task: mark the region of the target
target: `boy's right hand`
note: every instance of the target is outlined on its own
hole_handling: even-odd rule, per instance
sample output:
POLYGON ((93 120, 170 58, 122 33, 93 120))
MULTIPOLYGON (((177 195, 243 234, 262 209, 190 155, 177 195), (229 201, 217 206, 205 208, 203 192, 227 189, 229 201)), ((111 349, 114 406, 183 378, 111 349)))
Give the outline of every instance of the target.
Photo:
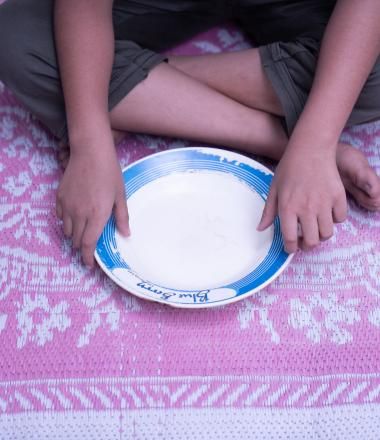
POLYGON ((113 210, 119 232, 127 237, 130 233, 129 228, 128 213, 125 195, 124 183, 114 147, 91 149, 91 155, 87 149, 72 149, 69 161, 58 189, 56 207, 57 216, 63 221, 64 236, 72 238, 73 247, 81 249, 83 261, 86 266, 92 267, 94 263, 94 253, 98 239, 113 210))
POLYGON ((262 231, 271 225, 278 213, 280 219, 285 249, 289 253, 294 253, 300 248, 304 250, 310 250, 317 246, 320 242, 331 238, 334 230, 333 224, 345 221, 347 210, 347 204, 345 190, 336 165, 336 149, 332 148, 328 151, 321 150, 318 145, 314 148, 302 149, 302 145, 289 144, 277 168, 258 229, 262 231), (302 230, 302 239, 298 234, 302 230))

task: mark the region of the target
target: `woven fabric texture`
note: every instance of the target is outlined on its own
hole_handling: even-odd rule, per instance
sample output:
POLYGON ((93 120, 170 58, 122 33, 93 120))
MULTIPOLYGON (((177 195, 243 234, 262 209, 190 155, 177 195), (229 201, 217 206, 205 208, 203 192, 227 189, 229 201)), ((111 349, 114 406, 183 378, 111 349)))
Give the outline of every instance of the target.
MULTIPOLYGON (((339 439, 378 439, 380 434, 380 215, 362 210, 350 199, 348 220, 335 228, 335 237, 312 252, 297 254, 283 274, 263 291, 246 300, 212 310, 186 311, 140 300, 118 288, 98 267, 89 271, 80 262, 80 255, 72 250, 70 241, 64 238, 60 222, 55 215, 55 195, 61 175, 56 156, 58 147, 55 141, 4 86, 0 85, 0 439, 240 439, 339 439)), ((207 32, 176 49, 179 54, 215 53, 249 47, 242 35, 229 26, 207 32)), ((200 144, 180 140, 138 135, 127 137, 117 149, 122 166, 149 154, 169 148, 200 144)), ((374 167, 380 169, 380 123, 373 123, 351 129, 343 134, 344 139, 364 152, 374 167)))

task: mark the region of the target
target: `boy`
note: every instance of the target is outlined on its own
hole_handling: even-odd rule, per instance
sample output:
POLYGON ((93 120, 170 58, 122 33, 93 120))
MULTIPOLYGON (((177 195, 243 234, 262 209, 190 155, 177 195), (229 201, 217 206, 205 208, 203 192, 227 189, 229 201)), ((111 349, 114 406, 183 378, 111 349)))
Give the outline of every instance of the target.
POLYGON ((300 247, 309 249, 333 235, 333 223, 344 221, 346 214, 345 188, 365 209, 380 209, 380 180, 361 153, 347 145, 338 143, 343 127, 380 118, 380 62, 376 62, 380 47, 380 2, 376 0, 276 0, 197 0, 92 0, 8 0, 0 9, 0 79, 64 142, 70 146, 70 156, 57 195, 57 216, 63 220, 64 232, 82 252, 84 263, 91 267, 96 242, 113 209, 120 233, 129 235, 128 216, 122 179, 114 148, 114 138, 121 130, 189 138, 232 147, 280 160, 258 230, 264 230, 279 215, 287 252, 294 252, 300 247), (227 19, 235 19, 258 47, 240 52, 196 57, 171 57, 166 64, 159 51, 227 19), (300 225, 304 237, 299 241, 296 234, 300 225))

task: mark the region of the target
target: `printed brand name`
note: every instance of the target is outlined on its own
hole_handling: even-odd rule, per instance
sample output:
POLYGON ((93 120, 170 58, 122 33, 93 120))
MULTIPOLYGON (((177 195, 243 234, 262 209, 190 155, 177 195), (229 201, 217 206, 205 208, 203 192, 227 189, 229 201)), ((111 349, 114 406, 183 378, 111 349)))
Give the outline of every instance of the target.
POLYGON ((181 299, 190 300, 194 303, 203 303, 208 302, 208 294, 211 290, 204 290, 193 292, 166 292, 159 289, 155 286, 149 283, 144 282, 140 282, 136 285, 143 289, 158 295, 160 299, 164 300, 168 300, 171 298, 176 297, 177 299, 181 299))

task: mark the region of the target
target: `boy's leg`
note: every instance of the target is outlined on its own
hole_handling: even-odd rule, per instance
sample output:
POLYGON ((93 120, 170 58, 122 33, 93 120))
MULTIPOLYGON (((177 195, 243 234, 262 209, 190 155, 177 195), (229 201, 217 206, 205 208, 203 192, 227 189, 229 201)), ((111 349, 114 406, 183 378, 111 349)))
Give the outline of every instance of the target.
MULTIPOLYGON (((156 67, 146 80, 141 81, 148 76, 148 71, 161 61, 162 57, 148 50, 143 50, 137 45, 127 41, 118 43, 119 52, 115 55, 117 64, 113 73, 110 98, 119 99, 119 103, 112 109, 111 116, 113 128, 121 130, 138 131, 192 138, 197 140, 216 143, 279 159, 286 144, 286 136, 281 126, 279 119, 267 113, 253 109, 239 103, 179 71, 164 64, 156 67), (129 93, 128 87, 134 89, 129 93)), ((59 136, 64 132, 64 107, 55 55, 51 25, 52 2, 48 0, 39 0, 37 9, 35 2, 28 0, 14 0, 0 7, 0 79, 4 80, 29 108, 59 136), (22 33, 29 25, 31 33, 37 27, 42 34, 40 39, 18 39, 19 47, 15 47, 12 35, 18 31, 22 33)), ((261 87, 260 83, 252 87, 256 91, 261 87)))
MULTIPOLYGON (((222 65, 224 55, 215 55, 217 67, 223 72, 214 83, 209 72, 213 70, 211 66, 213 56, 207 56, 208 60, 205 64, 205 74, 201 68, 203 61, 202 56, 193 58, 191 65, 195 66, 199 57, 198 66, 187 73, 194 74, 194 69, 200 74, 195 81, 164 65, 156 67, 151 73, 148 80, 140 84, 114 108, 110 115, 113 127, 129 131, 136 131, 195 139, 236 148, 252 153, 269 157, 279 160, 287 144, 287 137, 278 117, 264 111, 248 108, 214 89, 220 88, 236 99, 245 90, 248 96, 251 90, 239 81, 234 81, 234 76, 230 77, 231 69, 228 68, 230 57, 226 56, 225 70, 222 65), (208 79, 202 88, 200 81, 204 78, 208 79), (236 88, 230 86, 235 83, 236 88)), ((356 149, 346 144, 339 144, 337 152, 337 164, 346 188, 360 205, 370 210, 380 209, 380 180, 362 153, 356 149)), ((273 96, 273 91, 270 87, 261 91, 262 101, 255 101, 255 98, 248 98, 259 108, 270 108, 272 113, 280 113, 282 109, 277 107, 273 96)), ((251 78, 249 83, 254 89, 265 86, 261 71, 253 73, 252 77, 260 79, 255 83, 251 78)), ((243 55, 249 57, 250 52, 246 51, 243 55)))
MULTIPOLYGON (((124 131, 146 133, 191 139, 238 149, 278 160, 281 156, 288 140, 279 118, 265 111, 254 109, 242 104, 171 66, 166 63, 162 63, 151 71, 147 79, 141 82, 128 93, 110 112, 112 128, 120 133, 124 131)), ((255 89, 263 89, 262 85, 258 80, 256 85, 253 83, 255 89)), ((62 152, 62 161, 67 162, 67 149, 66 154, 62 152)))
MULTIPOLYGON (((249 49, 237 52, 196 56, 174 56, 169 59, 170 64, 211 87, 248 106, 266 111, 276 115, 282 115, 288 111, 290 121, 296 120, 291 108, 297 107, 297 98, 294 103, 288 98, 290 94, 282 94, 281 103, 263 68, 258 49, 249 49)), ((346 144, 340 144, 337 153, 337 162, 345 188, 356 200, 362 206, 371 210, 380 209, 380 179, 369 164, 365 156, 358 150, 346 144)), ((347 124, 362 123, 374 119, 380 119, 380 107, 378 98, 380 93, 380 61, 375 67, 364 88, 359 98, 356 106, 347 124)), ((298 88, 300 84, 291 84, 294 91, 298 88)), ((293 64, 302 61, 293 56, 293 64)), ((308 53, 307 57, 309 64, 313 55, 308 53)), ((306 88, 310 87, 312 78, 310 78, 306 88)), ((286 84, 282 84, 285 91, 286 91, 286 84)), ((298 104, 299 112, 303 109, 298 104)))
MULTIPOLYGON (((67 140, 64 102, 54 42, 53 17, 54 0, 11 0, 0 5, 0 79, 39 120, 45 124, 57 138, 67 140)), ((166 58, 156 50, 175 44, 208 26, 213 26, 220 18, 217 14, 207 13, 208 2, 199 2, 195 0, 163 0, 155 1, 137 0, 133 2, 122 0, 115 0, 113 7, 113 15, 115 38, 115 55, 109 93, 109 109, 113 108, 133 87, 147 77, 150 70, 166 58)))
POLYGON ((261 61, 258 48, 252 48, 239 51, 215 54, 210 54, 194 56, 173 56, 169 57, 169 64, 229 97, 249 107, 261 110, 275 115, 282 116, 284 115, 281 104, 271 85, 264 71, 261 61))
MULTIPOLYGON (((164 63, 152 71, 165 58, 155 52, 145 49, 130 41, 117 40, 116 45, 115 62, 110 85, 110 98, 111 118, 114 129, 145 132, 164 135, 175 135, 242 149, 278 159, 279 139, 286 139, 279 120, 264 112, 252 110, 221 94, 164 63)), ((57 64, 52 27, 52 1, 13 0, 0 6, 0 78, 27 107, 59 138, 66 141, 64 103, 57 64), (14 39, 14 35, 24 35, 24 31, 35 37, 14 39)))
POLYGON ((121 130, 185 138, 234 148, 272 158, 277 160, 281 157, 287 138, 281 124, 280 119, 266 112, 250 108, 243 105, 171 66, 163 63, 152 70, 148 78, 139 84, 124 98, 117 104, 110 114, 112 128, 121 130))
POLYGON ((40 0, 36 2, 32 0, 8 0, 0 6, 0 79, 27 108, 57 136, 61 130, 65 118, 64 103, 55 56, 54 40, 52 30, 52 0, 40 0))

